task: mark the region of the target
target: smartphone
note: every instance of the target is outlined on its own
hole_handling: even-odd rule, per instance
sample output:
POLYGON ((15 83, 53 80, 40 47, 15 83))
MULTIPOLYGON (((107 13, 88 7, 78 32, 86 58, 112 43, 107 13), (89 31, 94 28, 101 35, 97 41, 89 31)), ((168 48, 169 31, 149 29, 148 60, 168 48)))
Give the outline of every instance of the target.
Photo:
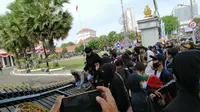
POLYGON ((100 106, 96 100, 96 96, 100 96, 101 98, 101 92, 98 90, 93 90, 79 94, 76 94, 71 96, 65 97, 62 101, 61 107, 60 108, 60 112, 102 112, 101 106, 100 106))

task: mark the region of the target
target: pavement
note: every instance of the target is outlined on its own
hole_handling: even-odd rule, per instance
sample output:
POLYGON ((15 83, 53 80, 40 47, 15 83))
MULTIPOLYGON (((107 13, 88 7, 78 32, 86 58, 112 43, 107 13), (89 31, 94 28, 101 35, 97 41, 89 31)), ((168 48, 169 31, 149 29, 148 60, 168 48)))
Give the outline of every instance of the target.
POLYGON ((16 75, 10 74, 11 70, 12 72, 14 68, 12 67, 8 67, 10 68, 5 68, 3 69, 3 73, 0 72, 0 84, 20 84, 24 82, 27 82, 29 85, 34 86, 32 85, 43 84, 52 83, 68 79, 68 78, 72 78, 73 76, 69 74, 63 75, 65 74, 59 75, 60 74, 55 75, 49 74, 33 75, 29 74, 25 75, 16 75))

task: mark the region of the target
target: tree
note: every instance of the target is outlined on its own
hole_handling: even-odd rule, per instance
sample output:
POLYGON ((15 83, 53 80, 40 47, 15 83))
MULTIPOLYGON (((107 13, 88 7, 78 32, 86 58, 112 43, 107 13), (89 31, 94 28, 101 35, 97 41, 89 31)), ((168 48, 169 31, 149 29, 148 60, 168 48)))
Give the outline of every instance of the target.
POLYGON ((109 42, 108 43, 108 39, 106 35, 101 35, 98 39, 100 45, 99 46, 100 49, 103 50, 105 50, 103 49, 107 47, 109 42))
MULTIPOLYGON (((71 28, 73 18, 69 12, 62 9, 62 5, 65 3, 68 3, 68 0, 19 0, 14 1, 16 2, 11 3, 8 7, 15 16, 19 22, 23 32, 25 31, 25 37, 27 37, 31 40, 32 43, 36 41, 42 41, 43 43, 43 49, 47 48, 46 47, 44 43, 47 42, 49 43, 50 53, 55 53, 54 39, 64 39, 67 37, 68 33, 71 28)), ((45 50, 44 51, 45 55, 45 56, 47 60, 47 55, 46 50, 45 50)), ((48 66, 48 61, 47 63, 47 68, 48 66)), ((24 37, 24 36, 20 36, 23 37, 24 37)))
POLYGON ((63 54, 68 52, 67 48, 63 48, 62 51, 63 54))
POLYGON ((100 48, 99 47, 100 45, 98 40, 91 40, 87 43, 88 45, 88 46, 94 49, 100 48))
POLYGON ((118 40, 117 35, 118 34, 114 31, 112 31, 108 34, 107 38, 108 36, 108 43, 109 41, 108 45, 109 47, 114 45, 114 43, 118 40))
POLYGON ((197 28, 198 26, 197 33, 198 34, 200 34, 200 18, 194 18, 194 21, 196 21, 198 25, 197 28))
POLYGON ((63 43, 61 46, 61 48, 64 48, 68 46, 72 46, 76 44, 72 42, 67 42, 69 43, 63 43))
POLYGON ((171 34, 172 32, 173 31, 179 28, 180 24, 177 17, 171 16, 165 16, 163 17, 162 18, 162 19, 165 25, 165 31, 167 34, 171 34))
POLYGON ((84 50, 84 45, 82 43, 81 45, 75 48, 75 52, 83 52, 84 50))

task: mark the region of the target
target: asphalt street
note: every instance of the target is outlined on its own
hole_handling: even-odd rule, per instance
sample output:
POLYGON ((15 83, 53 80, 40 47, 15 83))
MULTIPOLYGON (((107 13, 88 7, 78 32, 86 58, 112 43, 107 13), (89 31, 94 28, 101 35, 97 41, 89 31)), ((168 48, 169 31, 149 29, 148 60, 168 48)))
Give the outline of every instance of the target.
MULTIPOLYGON (((24 82, 26 82, 30 85, 33 86, 31 85, 40 84, 44 84, 56 82, 64 80, 68 80, 66 79, 70 77, 69 75, 64 76, 66 75, 62 75, 50 76, 52 75, 47 76, 43 75, 45 76, 21 76, 11 75, 10 73, 14 68, 15 67, 10 67, 8 68, 3 68, 3 73, 0 72, 0 84, 20 84, 24 82)), ((67 60, 75 59, 79 59, 84 57, 82 56, 74 56, 76 57, 72 57, 67 59, 63 59, 59 60, 59 62, 67 60)))
POLYGON ((19 76, 11 75, 10 72, 14 69, 12 68, 5 68, 7 69, 3 69, 3 73, 0 73, 0 84, 21 84, 23 82, 27 82, 28 84, 32 86, 32 85, 39 84, 44 84, 51 83, 64 80, 68 80, 66 79, 70 77, 66 75, 65 77, 64 75, 58 76, 19 76))

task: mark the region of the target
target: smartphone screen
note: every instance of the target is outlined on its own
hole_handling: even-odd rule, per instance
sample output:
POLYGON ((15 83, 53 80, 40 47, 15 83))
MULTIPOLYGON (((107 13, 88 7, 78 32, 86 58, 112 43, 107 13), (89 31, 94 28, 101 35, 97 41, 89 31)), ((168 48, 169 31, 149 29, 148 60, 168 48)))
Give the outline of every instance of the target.
POLYGON ((94 90, 90 91, 83 93, 67 97, 62 100, 62 103, 60 108, 60 112, 102 112, 101 106, 97 103, 96 98, 96 96, 101 96, 101 92, 97 90, 94 90))

